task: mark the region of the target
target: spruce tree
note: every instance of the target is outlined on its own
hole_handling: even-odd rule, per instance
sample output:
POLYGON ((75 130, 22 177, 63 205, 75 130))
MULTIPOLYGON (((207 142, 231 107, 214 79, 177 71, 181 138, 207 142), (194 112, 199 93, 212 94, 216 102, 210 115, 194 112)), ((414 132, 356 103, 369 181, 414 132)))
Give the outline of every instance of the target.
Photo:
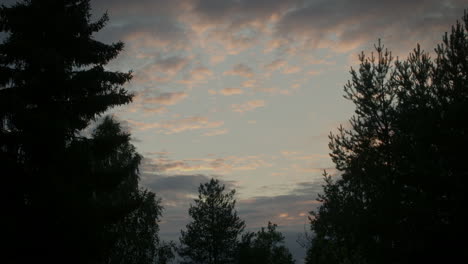
POLYGON ((95 178, 96 174, 89 159, 90 145, 78 133, 109 108, 131 102, 132 96, 121 86, 131 79, 131 74, 106 70, 105 65, 122 51, 123 43, 104 44, 94 39, 93 34, 103 28, 108 19, 107 13, 95 22, 91 21, 89 0, 23 0, 11 6, 0 6, 0 31, 7 36, 0 45, 0 157, 5 183, 3 192, 7 205, 7 233, 5 237, 8 241, 7 257, 13 259, 15 263, 43 260, 50 262, 71 262, 90 263, 102 260, 102 252, 95 237, 102 233, 102 222, 91 220, 101 218, 103 214, 97 214, 96 205, 92 202, 99 189, 114 188, 122 178, 117 177, 109 183, 95 178))
POLYGON ((195 199, 195 205, 190 205, 189 214, 193 220, 187 225, 187 229, 181 231, 179 254, 183 257, 186 263, 211 264, 234 263, 239 236, 245 227, 244 221, 239 218, 235 209, 235 202, 234 198, 235 190, 225 193, 225 186, 220 184, 218 180, 212 179, 208 183, 200 184, 198 199, 195 199))

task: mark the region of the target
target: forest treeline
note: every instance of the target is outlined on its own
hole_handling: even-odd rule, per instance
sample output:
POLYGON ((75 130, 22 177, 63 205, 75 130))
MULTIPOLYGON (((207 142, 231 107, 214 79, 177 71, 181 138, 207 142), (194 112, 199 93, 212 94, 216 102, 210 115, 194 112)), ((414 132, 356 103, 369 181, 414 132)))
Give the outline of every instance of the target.
MULTIPOLYGON (((0 8, 0 30, 5 36, 0 46, 0 155, 4 208, 3 263, 167 263, 172 262, 210 264, 232 263, 287 264, 295 262, 275 224, 270 223, 256 232, 248 232, 235 207, 235 190, 226 190, 223 184, 214 179, 199 186, 199 194, 187 212, 192 220, 181 232, 179 243, 159 240, 159 223, 163 210, 160 199, 151 191, 139 185, 139 168, 142 158, 131 143, 131 135, 113 117, 103 116, 110 108, 131 103, 133 96, 123 86, 132 79, 132 72, 109 71, 105 66, 123 50, 123 42, 107 44, 95 40, 92 35, 101 30, 109 19, 106 13, 96 21, 91 21, 89 0, 26 0, 0 8), (96 124, 91 133, 84 133, 92 124, 96 124)), ((340 127, 337 134, 330 134, 331 157, 339 173, 332 177, 326 171, 323 193, 318 197, 322 205, 310 216, 312 236, 307 247, 306 263, 412 263, 439 261, 447 264, 461 258, 466 259, 466 213, 468 168, 465 163, 468 143, 468 16, 465 11, 463 18, 443 37, 432 58, 418 46, 406 60, 394 59, 379 41, 369 58, 361 53, 359 70, 351 70, 351 79, 345 86, 345 97, 355 103, 356 109, 349 128, 340 127)))
POLYGON ((350 128, 340 127, 337 134, 330 134, 329 148, 340 177, 332 177, 326 173, 323 193, 319 198, 323 205, 311 215, 311 226, 314 236, 307 254, 306 263, 456 263, 467 258, 466 242, 468 221, 466 212, 468 183, 468 169, 466 165, 468 141, 468 16, 465 10, 462 21, 453 26, 450 33, 443 34, 442 43, 435 48, 434 58, 417 46, 406 60, 394 59, 390 52, 379 42, 374 52, 368 58, 362 53, 359 57, 361 63, 358 70, 351 69, 351 79, 345 86, 345 98, 355 103, 355 114, 350 120, 350 128))

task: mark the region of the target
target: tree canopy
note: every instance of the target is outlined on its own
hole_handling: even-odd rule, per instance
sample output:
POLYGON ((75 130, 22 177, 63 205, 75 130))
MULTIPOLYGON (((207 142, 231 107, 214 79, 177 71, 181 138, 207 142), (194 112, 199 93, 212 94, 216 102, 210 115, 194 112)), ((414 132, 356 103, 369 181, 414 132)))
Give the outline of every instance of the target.
POLYGON ((358 70, 351 69, 351 79, 345 87, 346 97, 356 105, 355 115, 350 120, 351 129, 340 127, 338 134, 331 134, 329 144, 332 159, 340 173, 336 179, 325 173, 326 184, 319 199, 323 204, 312 216, 311 226, 315 236, 307 256, 306 263, 408 263, 434 261, 449 262, 463 256, 463 250, 457 241, 467 235, 466 221, 463 206, 467 201, 466 193, 468 170, 464 163, 465 157, 464 152, 468 146, 468 126, 465 120, 468 113, 468 17, 465 11, 462 22, 457 22, 450 34, 446 33, 441 44, 435 49, 436 59, 432 58, 418 46, 405 61, 397 60, 379 43, 374 54, 367 58, 363 53, 359 56, 361 63, 358 70))
POLYGON ((262 227, 260 231, 253 233, 249 232, 244 234, 238 246, 238 252, 237 263, 242 264, 294 264, 295 262, 292 255, 284 244, 284 237, 280 232, 276 230, 277 225, 269 222, 267 227, 262 227))
POLYGON ((194 199, 195 205, 190 205, 189 214, 193 220, 186 226, 186 230, 181 230, 180 245, 179 254, 183 257, 186 263, 212 264, 231 263, 235 262, 236 248, 239 237, 245 226, 244 221, 239 218, 235 209, 236 202, 234 198, 235 190, 225 192, 225 186, 215 179, 211 179, 208 183, 200 184, 198 190, 199 194, 198 199, 194 199))

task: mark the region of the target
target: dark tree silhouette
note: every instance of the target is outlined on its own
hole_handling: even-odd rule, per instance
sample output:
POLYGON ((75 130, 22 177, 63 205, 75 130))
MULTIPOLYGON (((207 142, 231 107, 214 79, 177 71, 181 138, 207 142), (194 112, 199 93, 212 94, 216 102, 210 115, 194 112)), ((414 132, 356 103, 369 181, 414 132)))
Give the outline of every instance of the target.
POLYGON ((468 172, 464 152, 468 146, 468 124, 465 119, 468 113, 468 17, 465 11, 462 22, 453 27, 450 35, 446 33, 441 44, 435 49, 436 59, 432 61, 429 55, 417 47, 406 61, 393 63, 393 57, 379 44, 376 48, 376 55, 368 58, 360 54, 361 65, 358 72, 351 70, 352 79, 345 87, 346 95, 356 106, 355 116, 351 120, 351 129, 340 128, 337 135, 330 135, 331 156, 342 176, 335 180, 325 173, 324 193, 319 198, 323 203, 317 212, 312 212, 311 225, 315 235, 305 263, 399 263, 432 262, 451 263, 458 259, 467 259, 464 244, 458 242, 467 235, 467 218, 463 208, 467 202, 468 172))
MULTIPOLYGON (((96 22, 90 22, 90 3, 85 0, 27 0, 8 7, 2 5, 0 9, 0 31, 7 34, 0 47, 0 156, 4 186, 2 193, 8 206, 6 210, 7 231, 4 236, 8 245, 6 258, 11 258, 13 263, 30 262, 34 261, 92 263, 102 260, 106 244, 101 236, 104 224, 115 221, 127 213, 111 208, 107 211, 95 202, 96 197, 104 192, 109 192, 128 177, 127 172, 107 171, 95 171, 104 167, 97 164, 89 158, 100 153, 92 149, 94 143, 79 136, 79 132, 98 116, 113 106, 129 103, 133 97, 121 86, 132 78, 130 73, 113 72, 105 69, 104 65, 117 56, 124 46, 121 42, 108 45, 94 40, 92 34, 102 29, 108 19, 106 14, 96 22)), ((139 161, 135 159, 133 165, 138 165, 139 161)), ((111 170, 115 164, 105 168, 111 170)))
POLYGON ((171 241, 167 242, 165 241, 161 241, 158 245, 156 249, 157 250, 156 255, 156 263, 159 264, 166 264, 171 263, 171 262, 175 257, 175 253, 177 249, 175 242, 171 241))
MULTIPOLYGON (((148 191, 140 191, 136 193, 136 198, 143 201, 139 207, 119 222, 109 227, 107 236, 114 238, 116 236, 116 240, 112 246, 110 255, 106 263, 136 264, 145 263, 150 264, 159 263, 167 263, 165 258, 169 258, 168 254, 164 250, 160 252, 159 248, 162 244, 158 236, 159 228, 158 221, 161 215, 162 208, 159 201, 155 199, 155 194, 148 191), (157 260, 162 258, 161 262, 157 260)), ((163 250, 168 246, 162 245, 163 250)))
MULTIPOLYGON (((91 205, 97 210, 93 214, 100 217, 98 221, 95 216, 89 225, 99 227, 94 232, 94 241, 103 241, 108 248, 97 247, 104 256, 104 263, 167 263, 163 261, 172 257, 165 251, 159 249, 168 247, 158 238, 159 227, 158 223, 161 216, 162 208, 154 193, 140 188, 138 184, 139 177, 138 172, 141 157, 130 142, 130 134, 123 131, 118 123, 109 117, 105 117, 103 121, 94 131, 91 140, 85 142, 91 145, 90 150, 91 156, 89 162, 94 173, 93 179, 97 182, 91 205)), ((91 229, 85 228, 83 233, 91 229)))
POLYGON ((256 233, 251 233, 249 232, 243 235, 241 241, 238 246, 238 254, 237 263, 242 264, 294 264, 295 262, 287 247, 284 246, 284 236, 278 231, 276 231, 277 225, 269 222, 267 228, 262 227, 261 230, 256 233))
POLYGON ((194 220, 187 225, 187 231, 181 230, 181 235, 180 240, 181 246, 178 253, 185 259, 185 263, 214 264, 234 263, 235 259, 236 249, 239 237, 245 226, 244 221, 239 218, 235 209, 235 202, 234 198, 235 190, 225 192, 225 186, 220 184, 218 180, 212 179, 208 183, 200 184, 198 199, 195 199, 195 205, 190 205, 189 214, 194 220))

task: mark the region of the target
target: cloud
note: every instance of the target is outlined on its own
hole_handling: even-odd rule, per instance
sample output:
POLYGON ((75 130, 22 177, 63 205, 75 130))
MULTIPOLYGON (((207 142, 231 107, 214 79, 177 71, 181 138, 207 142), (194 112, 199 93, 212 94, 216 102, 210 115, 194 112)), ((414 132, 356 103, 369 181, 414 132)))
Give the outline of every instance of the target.
POLYGON ((132 120, 127 120, 130 124, 140 130, 158 129, 158 133, 169 134, 179 133, 181 132, 195 130, 212 128, 216 128, 221 126, 225 123, 222 121, 209 121, 207 117, 194 116, 185 118, 173 120, 169 120, 161 122, 149 123, 136 121, 132 120))
POLYGON ((168 173, 182 173, 191 172, 189 173, 198 172, 203 173, 208 172, 225 173, 229 173, 233 171, 242 171, 255 170, 259 168, 270 167, 273 165, 266 161, 264 157, 253 155, 248 155, 246 156, 237 156, 215 157, 192 159, 172 160, 165 156, 161 156, 156 158, 146 158, 142 169, 147 172, 168 173))
POLYGON ((292 74, 297 73, 303 70, 300 67, 296 66, 287 66, 283 71, 284 74, 292 74))
MULTIPOLYGON (((299 182, 294 189, 283 195, 271 196, 258 196, 238 201, 239 215, 247 220, 247 225, 251 228, 258 228, 265 225, 267 221, 271 221, 285 227, 292 227, 296 230, 308 222, 307 216, 310 211, 316 209, 321 203, 316 200, 318 193, 322 192, 322 182, 299 182)), ((266 185, 265 188, 272 188, 266 185)), ((263 192, 260 189, 259 193, 263 192)))
POLYGON ((258 81, 257 80, 249 79, 251 80, 247 80, 242 83, 242 87, 249 88, 253 88, 257 86, 258 85, 258 81))
POLYGON ((241 113, 254 110, 255 109, 260 107, 264 107, 266 104, 264 100, 252 100, 254 101, 249 101, 245 103, 241 104, 232 104, 231 106, 234 112, 238 112, 241 113))
POLYGON ((225 96, 238 95, 243 94, 244 92, 242 89, 238 88, 225 88, 219 91, 217 91, 210 89, 208 91, 209 93, 214 95, 217 94, 221 94, 225 96))
POLYGON ((204 66, 197 66, 191 70, 185 75, 184 79, 179 81, 179 83, 182 83, 191 86, 197 85, 206 82, 213 74, 213 72, 208 68, 204 66))
POLYGON ((202 0, 200 1, 191 1, 190 11, 182 18, 186 24, 190 26, 202 42, 216 42, 229 54, 237 54, 250 48, 259 43, 264 35, 271 31, 269 24, 274 22, 296 3, 303 0, 228 0, 224 1, 212 0, 202 0))
POLYGON ((179 23, 176 17, 147 15, 146 18, 144 13, 131 15, 124 13, 120 16, 110 12, 111 21, 114 21, 95 35, 98 40, 109 41, 116 41, 123 40, 128 50, 138 53, 148 49, 155 49, 169 51, 184 50, 189 46, 188 35, 184 26, 179 23), (120 23, 114 23, 118 21, 120 23))
POLYGON ((256 88, 256 91, 264 92, 266 93, 278 95, 277 94, 285 95, 289 95, 291 92, 288 90, 283 89, 279 89, 275 87, 271 87, 269 88, 256 88))
POLYGON ((266 65, 264 67, 265 70, 271 71, 275 71, 285 67, 288 64, 286 60, 282 59, 277 59, 266 65))
POLYGON ((218 179, 225 186, 227 190, 238 188, 236 182, 224 180, 218 175, 204 174, 177 174, 161 175, 148 172, 145 172, 141 175, 142 179, 141 184, 145 187, 156 193, 158 197, 162 197, 162 203, 165 208, 164 217, 166 225, 165 232, 176 232, 182 228, 189 221, 187 211, 189 206, 198 195, 198 187, 202 184, 207 183, 212 178, 218 179))
POLYGON ((197 117, 189 117, 181 119, 175 120, 166 121, 160 124, 160 128, 168 134, 173 133, 177 133, 189 130, 193 130, 211 128, 221 127, 225 123, 222 121, 209 121, 208 118, 196 116, 197 117))
POLYGON ((244 93, 242 89, 238 88, 225 88, 223 89, 219 92, 219 93, 226 96, 235 95, 243 94, 244 93))
POLYGON ((277 59, 268 64, 264 65, 264 69, 268 71, 267 76, 271 76, 271 72, 277 71, 282 69, 282 73, 285 74, 293 74, 302 71, 302 70, 303 69, 298 66, 293 66, 289 65, 287 61, 283 59, 277 59))
POLYGON ((161 172, 168 173, 179 172, 183 173, 185 172, 208 171, 219 171, 228 169, 232 169, 229 165, 224 163, 224 160, 219 159, 195 161, 191 160, 170 160, 163 158, 153 159, 154 164, 153 169, 154 170, 161 173, 161 172))
POLYGON ((200 174, 193 175, 174 175, 162 177, 160 176, 155 176, 149 181, 144 185, 157 193, 176 192, 187 194, 196 194, 200 184, 210 181, 210 177, 200 174))
POLYGON ((312 76, 316 76, 322 74, 322 71, 312 70, 309 71, 305 74, 312 76))
POLYGON ((254 74, 253 70, 249 67, 243 64, 236 64, 231 70, 224 72, 224 75, 236 75, 241 76, 247 78, 251 78, 255 75, 254 74))
POLYGON ((195 1, 191 11, 205 23, 216 24, 225 23, 231 25, 234 29, 246 24, 250 24, 256 21, 274 21, 276 18, 289 9, 302 2, 302 0, 228 0, 224 1, 212 0, 203 0, 199 1, 195 1))
POLYGON ((160 55, 156 55, 157 58, 155 60, 154 55, 149 55, 149 58, 141 58, 147 60, 151 60, 151 62, 138 70, 135 76, 134 80, 137 84, 142 85, 148 86, 154 82, 161 83, 167 83, 174 80, 177 77, 182 74, 191 62, 192 58, 178 55, 177 56, 161 57, 160 55))
POLYGON ((277 38, 287 40, 289 45, 301 43, 304 47, 321 48, 328 48, 338 52, 347 52, 370 42, 374 42, 379 38, 386 39, 394 45, 402 46, 401 40, 413 46, 416 41, 423 41, 432 36, 434 32, 439 32, 441 25, 445 28, 454 22, 463 6, 460 1, 419 0, 411 1, 398 0, 394 1, 378 1, 366 0, 358 2, 345 0, 332 0, 328 1, 311 1, 299 8, 293 9, 281 18, 276 25, 275 32, 277 38))
MULTIPOLYGON (((374 42, 379 38, 383 38, 386 43, 390 42, 397 49, 402 45, 413 47, 416 42, 434 41, 434 33, 439 41, 441 32, 445 30, 461 16, 460 11, 466 6, 463 0, 421 0, 409 1, 401 0, 391 1, 387 0, 381 1, 364 0, 359 2, 344 0, 314 1, 294 0, 175 0, 171 1, 155 0, 128 1, 118 0, 102 0, 92 4, 97 13, 101 13, 108 9, 111 16, 111 22, 103 31, 98 33, 101 39, 113 41, 124 40, 130 49, 139 52, 145 51, 149 48, 160 50, 180 50, 198 47, 211 52, 216 49, 218 54, 235 54, 266 41, 265 52, 284 49, 293 53, 300 49, 325 48, 340 52, 346 52, 361 47, 365 44, 374 42)), ((223 56, 212 57, 213 64, 223 60, 223 56)))
POLYGON ((172 15, 184 9, 186 5, 184 4, 190 1, 184 0, 173 0, 169 1, 163 0, 140 0, 136 1, 118 0, 101 0, 93 2, 93 11, 100 13, 105 12, 107 9, 111 15, 122 16, 130 16, 135 15, 145 16, 153 14, 164 15, 172 15))
MULTIPOLYGON (((168 112, 167 106, 176 104, 185 99, 189 95, 185 92, 171 92, 161 93, 157 96, 153 97, 149 95, 150 91, 146 90, 138 93, 135 97, 132 106, 128 111, 133 113, 139 110, 143 111, 146 114, 160 114, 168 112)), ((154 127, 158 127, 154 124, 145 124, 134 121, 129 121, 138 126, 138 127, 142 129, 148 129, 154 127)))
POLYGON ((167 108, 162 106, 158 107, 142 107, 142 110, 146 113, 152 113, 159 114, 168 112, 167 108))
POLYGON ((142 103, 149 104, 150 104, 173 105, 185 99, 188 95, 187 93, 183 92, 169 92, 165 93, 161 93, 159 96, 155 97, 140 97, 139 99, 142 103))
POLYGON ((165 73, 173 75, 178 73, 181 70, 188 64, 190 60, 189 58, 178 55, 176 56, 171 56, 164 58, 158 59, 156 63, 157 67, 157 70, 165 72, 165 73))

